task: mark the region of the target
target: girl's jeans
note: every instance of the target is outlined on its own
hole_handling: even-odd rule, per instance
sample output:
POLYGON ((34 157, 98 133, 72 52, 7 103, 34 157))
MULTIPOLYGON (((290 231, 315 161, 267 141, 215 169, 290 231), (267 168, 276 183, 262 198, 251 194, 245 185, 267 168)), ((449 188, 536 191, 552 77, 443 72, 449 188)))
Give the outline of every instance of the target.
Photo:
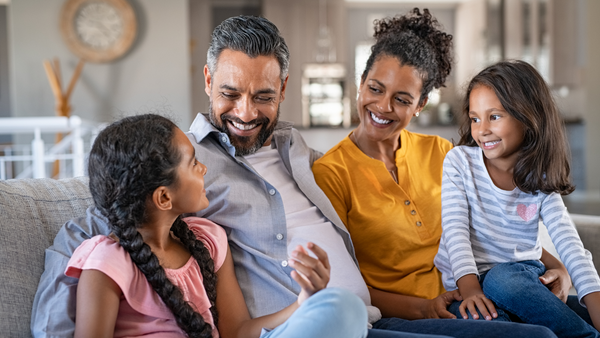
MULTIPOLYGON (((494 302, 499 317, 493 320, 506 321, 521 321, 525 323, 541 325, 549 328, 559 337, 600 337, 599 333, 593 326, 587 310, 579 304, 576 296, 570 296, 566 304, 553 294, 538 278, 547 271, 541 262, 531 260, 519 262, 504 263, 497 265, 479 277, 479 281, 486 297, 494 302)), ((459 309, 461 302, 455 302, 447 309, 458 317, 462 318, 459 309)), ((467 311, 470 319, 472 319, 471 314, 467 311)), ((480 313, 479 318, 483 319, 480 313)))

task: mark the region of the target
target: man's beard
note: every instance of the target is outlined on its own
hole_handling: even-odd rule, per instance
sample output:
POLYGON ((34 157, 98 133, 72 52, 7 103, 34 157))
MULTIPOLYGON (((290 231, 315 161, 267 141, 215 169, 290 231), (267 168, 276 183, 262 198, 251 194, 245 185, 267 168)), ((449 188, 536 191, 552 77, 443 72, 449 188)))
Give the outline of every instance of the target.
POLYGON ((214 114, 211 101, 209 105, 209 116, 211 124, 217 129, 227 135, 235 149, 236 156, 243 156, 252 154, 259 150, 271 136, 278 122, 280 111, 279 106, 278 106, 276 118, 272 121, 265 117, 253 120, 249 122, 245 122, 238 118, 224 114, 217 118, 214 114), (227 125, 229 120, 238 123, 247 125, 250 124, 260 124, 260 132, 255 136, 240 136, 233 134, 231 134, 227 125))

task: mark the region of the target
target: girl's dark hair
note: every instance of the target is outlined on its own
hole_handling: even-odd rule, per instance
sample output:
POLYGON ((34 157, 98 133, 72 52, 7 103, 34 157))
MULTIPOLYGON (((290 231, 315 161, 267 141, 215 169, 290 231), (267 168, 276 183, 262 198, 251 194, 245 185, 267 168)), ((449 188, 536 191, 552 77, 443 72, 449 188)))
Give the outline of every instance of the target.
MULTIPOLYGON (((469 98, 472 90, 478 86, 486 86, 494 91, 504 109, 524 126, 525 132, 523 143, 514 169, 513 178, 515 185, 523 192, 535 194, 539 191, 546 193, 556 192, 565 195, 571 193, 575 188, 571 182, 570 171, 570 154, 565 134, 564 126, 552 95, 544 80, 534 67, 523 61, 513 60, 500 62, 488 67, 475 76, 468 86, 463 105, 463 114, 468 117, 470 111, 469 98)), ((471 134, 471 119, 465 118, 459 131, 460 140, 458 145, 478 146, 471 134)))
POLYGON ((414 9, 405 15, 375 21, 375 31, 374 35, 376 42, 371 48, 371 54, 367 61, 365 69, 361 77, 361 82, 365 81, 375 61, 384 56, 395 57, 402 65, 414 67, 420 74, 422 81, 421 95, 419 101, 419 106, 432 89, 442 87, 451 70, 453 60, 452 51, 452 35, 442 32, 441 27, 436 18, 431 15, 428 9, 424 9, 422 14, 418 8, 414 9))
MULTIPOLYGON (((138 268, 142 271, 153 288, 173 313, 179 327, 191 337, 211 337, 212 326, 184 300, 181 290, 168 279, 156 256, 145 242, 137 229, 147 219, 146 204, 155 189, 161 186, 172 186, 177 184, 176 168, 181 160, 179 152, 173 143, 177 126, 168 119, 158 115, 148 114, 127 117, 110 125, 100 132, 94 143, 89 156, 89 186, 95 205, 110 222, 114 234, 118 237, 120 245, 127 251, 138 268)), ((202 272, 203 283, 212 307, 211 311, 216 326, 217 316, 215 304, 216 294, 216 275, 214 271, 214 263, 203 243, 198 239, 179 216, 172 225, 171 230, 197 261, 202 272)))

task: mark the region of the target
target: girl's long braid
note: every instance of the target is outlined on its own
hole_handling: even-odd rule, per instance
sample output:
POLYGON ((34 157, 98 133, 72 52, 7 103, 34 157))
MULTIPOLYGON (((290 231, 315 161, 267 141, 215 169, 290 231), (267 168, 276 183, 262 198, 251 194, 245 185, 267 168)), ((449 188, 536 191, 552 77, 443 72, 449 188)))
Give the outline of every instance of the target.
POLYGON ((171 229, 174 234, 194 257, 198 263, 202 272, 204 288, 210 301, 211 307, 210 309, 213 317, 214 325, 216 326, 218 322, 218 318, 216 304, 216 276, 213 259, 212 259, 208 250, 202 241, 198 240, 193 232, 189 228, 185 222, 179 216, 175 221, 171 229))
MULTIPOLYGON (((175 169, 180 161, 178 152, 172 145, 176 126, 169 120, 157 115, 149 114, 129 117, 112 124, 102 131, 97 137, 90 154, 89 164, 90 188, 96 206, 110 221, 114 233, 119 239, 120 245, 128 252, 132 260, 146 277, 150 284, 173 314, 179 327, 191 337, 207 338, 212 336, 212 326, 183 299, 182 291, 169 280, 157 257, 143 239, 137 229, 145 220, 147 199, 158 186, 169 186, 176 183, 175 169)), ((204 285, 212 306, 211 311, 216 323, 215 296, 216 278, 214 272, 214 264, 209 254, 200 241, 194 241, 195 237, 184 222, 179 217, 172 226, 184 245, 194 256, 202 270, 204 285)))
MULTIPOLYGON (((144 274, 150 284, 170 310, 172 311, 179 327, 187 333, 189 337, 212 337, 212 328, 210 324, 205 322, 201 315, 192 308, 189 303, 184 300, 183 295, 178 287, 177 287, 167 278, 165 270, 161 266, 157 257, 143 240, 142 236, 137 230, 134 221, 126 215, 124 220, 117 217, 108 217, 112 224, 115 235, 119 238, 120 245, 130 254, 132 260, 144 274)), ((112 208, 113 213, 121 208, 117 207, 112 208)))

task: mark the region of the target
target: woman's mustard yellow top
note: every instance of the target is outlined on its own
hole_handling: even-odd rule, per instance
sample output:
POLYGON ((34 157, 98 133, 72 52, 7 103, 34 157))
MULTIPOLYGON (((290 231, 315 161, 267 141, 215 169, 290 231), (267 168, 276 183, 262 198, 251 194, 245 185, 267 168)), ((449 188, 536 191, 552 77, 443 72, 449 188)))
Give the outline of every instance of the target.
POLYGON ((316 182, 326 194, 349 231, 354 245, 361 272, 368 286, 384 291, 430 299, 435 298, 444 291, 441 280, 441 275, 433 263, 434 257, 437 253, 441 235, 441 192, 442 166, 445 155, 453 147, 450 142, 438 136, 423 135, 402 130, 400 148, 396 152, 396 163, 398 170, 398 185, 387 170, 383 162, 373 159, 366 155, 347 137, 329 151, 312 166, 316 182))

